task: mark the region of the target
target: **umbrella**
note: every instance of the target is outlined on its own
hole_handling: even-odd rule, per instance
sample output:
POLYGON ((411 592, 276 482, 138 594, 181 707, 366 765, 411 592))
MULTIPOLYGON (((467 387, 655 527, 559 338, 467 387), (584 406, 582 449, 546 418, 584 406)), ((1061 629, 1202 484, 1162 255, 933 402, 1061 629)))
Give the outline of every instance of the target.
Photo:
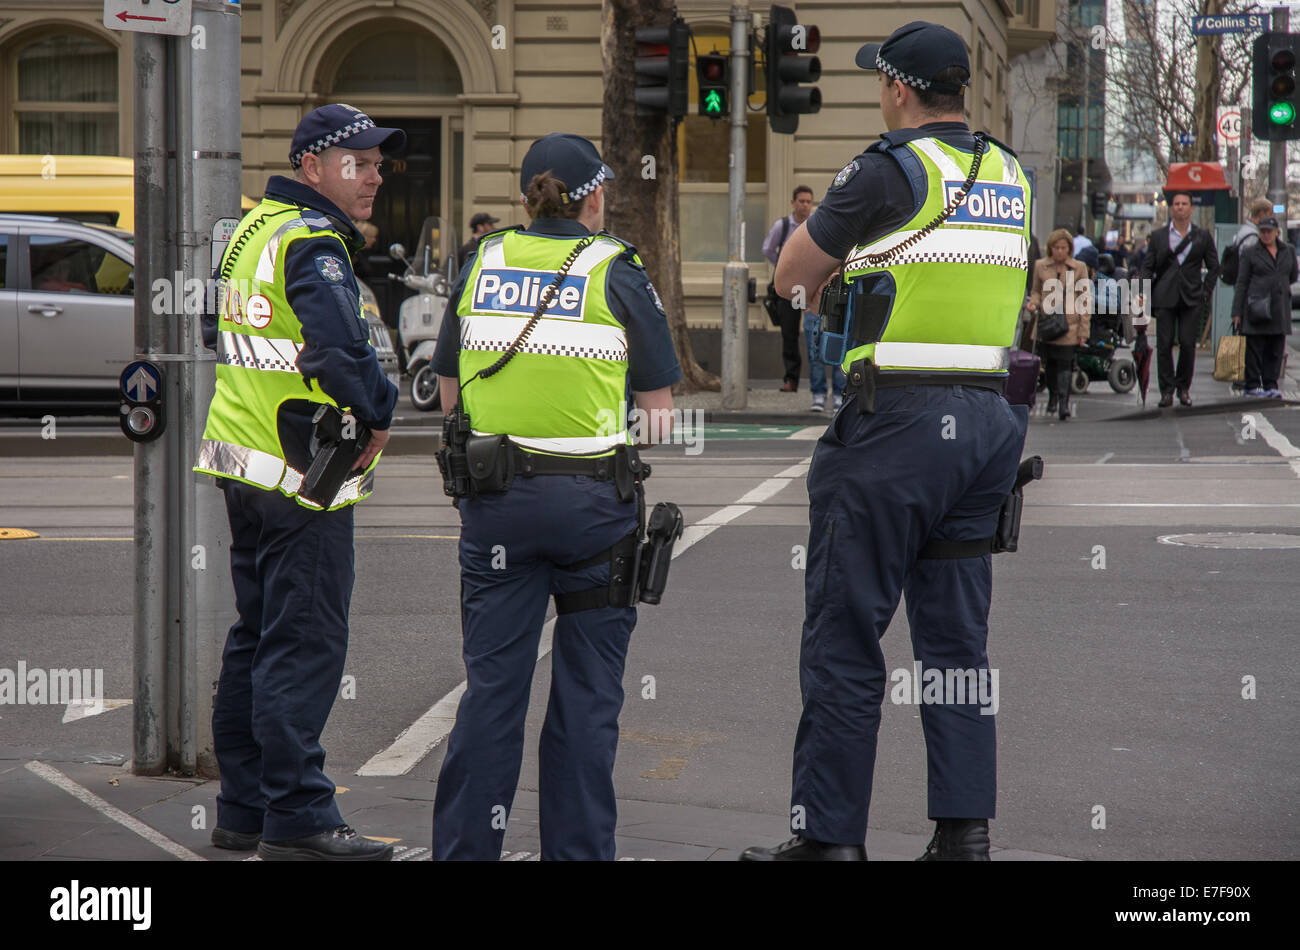
POLYGON ((1145 407, 1149 384, 1150 366, 1152 350, 1148 342, 1145 328, 1139 328, 1136 332, 1136 338, 1132 347, 1132 353, 1143 406, 1145 407))

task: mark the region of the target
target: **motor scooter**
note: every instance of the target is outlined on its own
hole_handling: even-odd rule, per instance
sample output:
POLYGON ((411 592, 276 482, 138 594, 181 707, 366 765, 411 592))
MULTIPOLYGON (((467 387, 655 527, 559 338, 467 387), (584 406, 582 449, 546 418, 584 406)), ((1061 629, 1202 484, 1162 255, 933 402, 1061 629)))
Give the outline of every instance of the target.
POLYGON ((389 247, 389 254, 407 266, 403 275, 389 274, 390 278, 417 292, 400 303, 398 324, 399 354, 404 358, 404 370, 410 381, 409 394, 412 405, 419 411, 431 411, 440 408, 438 378, 432 362, 450 287, 456 276, 456 252, 447 223, 439 217, 432 216, 425 219, 414 255, 408 260, 404 246, 395 243, 389 247))

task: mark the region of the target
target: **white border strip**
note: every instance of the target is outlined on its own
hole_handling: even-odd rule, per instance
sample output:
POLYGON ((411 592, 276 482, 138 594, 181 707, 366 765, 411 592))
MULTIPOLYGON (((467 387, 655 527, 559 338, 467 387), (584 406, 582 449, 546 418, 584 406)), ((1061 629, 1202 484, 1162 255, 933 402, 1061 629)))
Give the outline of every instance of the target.
POLYGON ((32 761, 25 764, 27 770, 53 784, 75 797, 83 803, 165 851, 183 861, 206 861, 207 859, 169 838, 158 831, 113 805, 77 783, 60 771, 44 763, 32 761))
MULTIPOLYGON (((407 774, 436 747, 451 732, 461 698, 467 687, 467 682, 463 681, 400 733, 391 745, 373 756, 356 771, 358 776, 398 776, 407 774)), ((785 488, 796 478, 806 476, 811 459, 805 459, 767 479, 732 504, 723 507, 684 529, 683 535, 674 546, 673 559, 718 529, 750 511, 785 488)), ((549 653, 552 647, 555 619, 551 618, 543 627, 538 652, 539 661, 549 653)))

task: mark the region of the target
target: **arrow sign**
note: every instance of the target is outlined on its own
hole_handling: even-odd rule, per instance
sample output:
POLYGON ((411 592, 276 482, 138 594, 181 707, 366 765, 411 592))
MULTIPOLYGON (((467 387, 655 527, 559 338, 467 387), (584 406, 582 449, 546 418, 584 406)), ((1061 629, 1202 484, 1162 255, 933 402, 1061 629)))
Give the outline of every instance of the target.
POLYGON ((146 361, 135 361, 127 365, 120 377, 120 385, 121 391, 127 400, 138 403, 147 402, 153 399, 161 389, 161 376, 157 367, 146 361))
POLYGON ((104 25, 112 30, 139 32, 160 35, 188 35, 191 27, 192 13, 192 0, 104 0, 104 25))

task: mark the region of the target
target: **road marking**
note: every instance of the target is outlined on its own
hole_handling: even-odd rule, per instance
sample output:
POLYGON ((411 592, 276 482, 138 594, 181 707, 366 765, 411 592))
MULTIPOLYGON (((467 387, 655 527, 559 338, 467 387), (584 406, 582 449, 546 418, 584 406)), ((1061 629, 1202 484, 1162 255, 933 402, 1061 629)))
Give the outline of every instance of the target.
MULTIPOLYGON (((435 748, 451 732, 460 701, 467 687, 467 681, 462 681, 397 736, 393 743, 370 758, 356 772, 362 776, 398 776, 407 774, 435 748)), ((811 459, 804 459, 762 482, 735 502, 712 513, 686 528, 674 547, 672 556, 674 560, 691 547, 718 529, 753 509, 786 487, 796 478, 807 474, 811 459)), ((539 661, 549 653, 552 646, 555 617, 543 625, 537 657, 539 661)))
POLYGON ((800 441, 814 441, 820 439, 823 434, 825 434, 827 426, 823 425, 821 426, 809 426, 792 433, 788 438, 789 440, 800 441))
POLYGON ((84 699, 67 702, 62 720, 63 724, 98 715, 108 711, 130 705, 133 701, 129 699, 84 699))
POLYGON ((1300 477, 1300 450, 1294 445, 1282 434, 1261 414, 1256 416, 1255 429, 1258 434, 1263 437, 1264 441, 1288 462, 1289 466, 1298 477, 1300 477))
POLYGON ((83 803, 165 851, 182 860, 189 861, 205 861, 206 859, 108 802, 74 781, 60 771, 44 763, 33 761, 25 764, 26 769, 72 795, 83 803))
POLYGON ((1107 463, 1110 459, 1114 457, 1115 453, 1113 452, 1108 452, 1094 463, 1098 465, 1103 465, 1107 463))

